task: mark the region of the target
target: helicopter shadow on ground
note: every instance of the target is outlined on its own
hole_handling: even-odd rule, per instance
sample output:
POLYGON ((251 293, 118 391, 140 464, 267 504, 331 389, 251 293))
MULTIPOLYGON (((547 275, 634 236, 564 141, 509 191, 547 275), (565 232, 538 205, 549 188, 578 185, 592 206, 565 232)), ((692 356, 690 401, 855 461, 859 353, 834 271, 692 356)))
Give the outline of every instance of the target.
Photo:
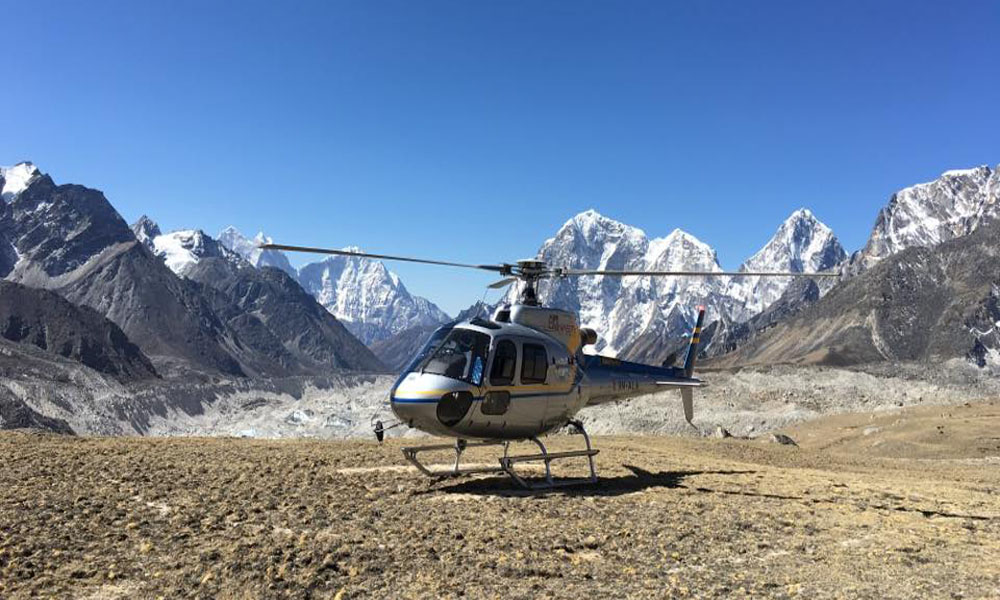
MULTIPOLYGON (((514 497, 553 494, 578 497, 599 497, 618 496, 656 488, 676 489, 690 487, 682 484, 686 478, 701 475, 744 475, 757 473, 751 470, 696 470, 651 472, 632 465, 622 464, 632 474, 613 477, 599 477, 597 484, 583 483, 579 485, 533 490, 519 488, 509 477, 501 476, 468 480, 448 485, 438 485, 428 489, 424 493, 440 492, 462 494, 508 496, 514 497)), ((528 479, 533 482, 542 483, 543 479, 528 479)))
MULTIPOLYGON (((651 472, 632 465, 622 464, 633 474, 614 477, 601 477, 596 484, 591 484, 535 490, 529 490, 518 487, 508 477, 494 477, 470 480, 455 484, 428 488, 422 494, 443 493, 512 497, 536 497, 555 494, 572 497, 604 497, 619 496, 655 488, 683 489, 699 493, 718 494, 817 504, 829 503, 851 505, 863 509, 920 514, 926 517, 939 517, 958 518, 979 521, 995 521, 997 517, 990 515, 964 514, 909 506, 880 503, 860 503, 856 501, 831 498, 811 498, 803 496, 775 494, 748 489, 724 489, 685 484, 687 478, 702 475, 750 475, 758 473, 753 470, 703 470, 651 472)), ((537 483, 543 479, 528 479, 537 483)))

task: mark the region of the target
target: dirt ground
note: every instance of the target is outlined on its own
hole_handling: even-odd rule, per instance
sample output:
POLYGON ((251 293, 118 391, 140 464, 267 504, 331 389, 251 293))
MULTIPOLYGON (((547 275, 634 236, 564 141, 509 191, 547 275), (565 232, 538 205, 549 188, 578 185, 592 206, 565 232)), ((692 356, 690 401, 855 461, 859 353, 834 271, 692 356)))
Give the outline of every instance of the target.
MULTIPOLYGON (((1000 403, 910 408, 897 411, 829 417, 785 431, 800 444, 798 448, 753 440, 656 437, 598 437, 600 484, 541 494, 524 493, 496 476, 431 482, 404 468, 399 449, 403 442, 207 439, 76 438, 20 432, 0 433, 0 597, 147 598, 203 597, 238 598, 471 597, 508 598, 801 596, 811 598, 1000 598, 1000 403)), ((548 438, 552 449, 569 449, 580 442, 578 435, 548 438)), ((486 463, 491 455, 476 450, 469 460, 486 463)))

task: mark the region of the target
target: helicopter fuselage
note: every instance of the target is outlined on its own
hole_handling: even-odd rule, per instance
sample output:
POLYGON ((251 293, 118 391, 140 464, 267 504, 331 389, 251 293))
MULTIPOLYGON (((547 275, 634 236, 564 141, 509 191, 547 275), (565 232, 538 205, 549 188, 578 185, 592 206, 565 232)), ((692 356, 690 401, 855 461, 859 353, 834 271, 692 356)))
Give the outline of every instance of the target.
POLYGON ((431 434, 466 439, 493 440, 529 439, 563 427, 584 407, 673 389, 697 387, 702 383, 676 367, 654 367, 581 352, 588 333, 577 326, 574 314, 553 309, 516 305, 510 309, 498 310, 491 320, 479 319, 447 325, 438 329, 392 388, 390 399, 392 411, 401 422, 431 434))

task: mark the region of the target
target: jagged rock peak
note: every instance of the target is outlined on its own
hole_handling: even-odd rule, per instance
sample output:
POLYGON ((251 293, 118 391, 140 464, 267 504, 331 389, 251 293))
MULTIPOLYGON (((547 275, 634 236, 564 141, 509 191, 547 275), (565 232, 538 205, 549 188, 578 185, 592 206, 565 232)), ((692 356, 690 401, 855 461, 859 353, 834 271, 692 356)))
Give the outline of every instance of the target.
POLYGON ((297 280, 298 274, 284 253, 276 250, 266 250, 259 248, 261 244, 273 242, 271 238, 267 236, 261 231, 251 240, 247 238, 235 227, 229 225, 218 234, 218 241, 225 247, 241 256, 255 267, 273 267, 283 270, 297 280))
MULTIPOLYGON (((778 228, 775 233, 763 247, 741 265, 740 271, 764 271, 816 272, 831 269, 841 264, 848 257, 841 244, 829 227, 817 219, 809 209, 801 208, 792 213, 778 228)), ((791 279, 754 277, 750 278, 734 278, 727 293, 744 303, 747 313, 744 317, 760 312, 779 299, 791 283, 791 279)))
POLYGON ((158 224, 146 215, 142 215, 136 222, 132 224, 131 228, 139 241, 152 250, 154 248, 153 244, 153 240, 162 234, 158 224))
MULTIPOLYGON (((699 304, 708 304, 711 318, 728 311, 727 300, 718 294, 726 282, 714 279, 660 278, 640 277, 628 278, 595 276, 542 281, 539 286, 539 297, 544 304, 577 312, 583 325, 597 329, 599 337, 595 351, 612 354, 625 347, 639 334, 652 328, 666 332, 680 331, 688 326, 699 304)), ((592 209, 572 217, 539 250, 538 256, 553 266, 584 269, 631 270, 720 270, 714 249, 685 231, 677 229, 664 237, 650 240, 642 230, 605 217, 592 209)), ((511 290, 506 297, 507 303, 516 299, 516 290, 511 290)))
MULTIPOLYGON (((424 298, 410 294, 398 276, 387 268, 381 261, 349 256, 331 256, 323 260, 305 265, 299 270, 299 283, 322 305, 339 319, 359 338, 367 344, 387 339, 411 327, 436 325, 448 321, 449 317, 435 305, 424 298)), ((347 252, 362 252, 356 246, 341 249, 347 252)))
POLYGON ((663 238, 655 238, 649 242, 646 258, 647 267, 651 270, 701 270, 718 271, 722 268, 718 265, 717 253, 713 248, 695 236, 681 229, 677 228, 663 238))
POLYGON ((632 236, 645 237, 645 233, 641 230, 605 216, 592 209, 588 209, 567 220, 552 239, 568 235, 579 234, 588 240, 610 236, 632 236))
POLYGON ((744 263, 745 270, 764 270, 770 268, 797 272, 825 270, 834 266, 846 258, 846 253, 830 227, 817 219, 811 211, 805 208, 801 208, 792 213, 779 227, 768 243, 744 263))
POLYGON ((876 262, 907 248, 919 246, 928 247, 968 234, 989 218, 1000 216, 1000 170, 983 165, 975 168, 946 171, 935 180, 901 189, 892 196, 888 204, 880 211, 867 244, 852 260, 853 267, 859 270, 869 268, 876 262))
POLYGON ((23 161, 11 167, 0 167, 0 195, 3 201, 8 201, 25 189, 36 179, 41 175, 40 170, 32 163, 28 161, 23 161))

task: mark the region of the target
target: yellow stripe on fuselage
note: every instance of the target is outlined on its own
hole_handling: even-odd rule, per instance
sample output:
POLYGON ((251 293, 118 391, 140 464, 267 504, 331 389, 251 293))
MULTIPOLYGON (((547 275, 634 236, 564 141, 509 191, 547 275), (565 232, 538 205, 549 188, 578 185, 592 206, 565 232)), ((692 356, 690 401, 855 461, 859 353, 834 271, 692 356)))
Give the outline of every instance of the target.
POLYGON ((422 390, 424 391, 416 390, 397 390, 397 394, 409 395, 424 396, 440 396, 451 392, 456 390, 422 390))
MULTIPOLYGON (((476 389, 487 391, 505 391, 513 393, 518 392, 541 392, 548 391, 554 394, 563 394, 569 392, 574 388, 574 384, 576 373, 578 367, 574 364, 571 368, 568 385, 556 387, 552 385, 544 384, 494 386, 488 385, 478 386, 476 389)), ((408 396, 425 396, 429 397, 440 396, 456 390, 415 390, 404 389, 397 390, 397 394, 408 396)))

